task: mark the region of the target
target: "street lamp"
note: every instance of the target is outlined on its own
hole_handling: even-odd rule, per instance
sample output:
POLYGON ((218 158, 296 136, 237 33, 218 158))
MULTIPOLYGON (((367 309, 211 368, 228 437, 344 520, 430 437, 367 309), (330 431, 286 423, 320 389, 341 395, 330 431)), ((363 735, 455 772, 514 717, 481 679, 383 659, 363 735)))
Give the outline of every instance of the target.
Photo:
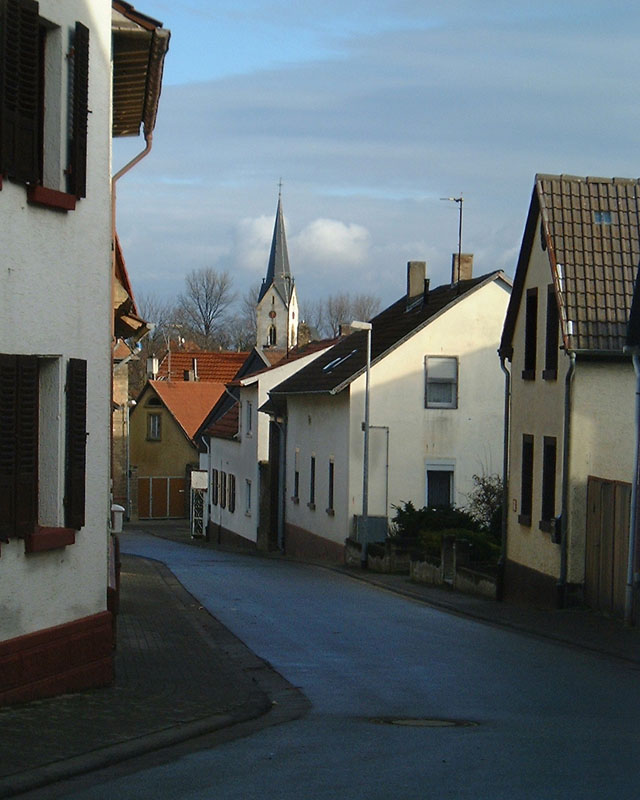
POLYGON ((364 434, 363 473, 362 518, 362 536, 361 565, 366 568, 367 560, 368 528, 368 495, 369 473, 369 441, 370 419, 370 378, 372 323, 354 320, 351 324, 351 330, 367 330, 367 346, 365 392, 365 403, 363 428, 364 434))
POLYGON ((459 210, 458 244, 458 275, 460 274, 461 264, 461 255, 462 233, 463 207, 463 203, 464 199, 462 195, 459 197, 452 197, 440 198, 441 200, 454 202, 458 204, 459 210))

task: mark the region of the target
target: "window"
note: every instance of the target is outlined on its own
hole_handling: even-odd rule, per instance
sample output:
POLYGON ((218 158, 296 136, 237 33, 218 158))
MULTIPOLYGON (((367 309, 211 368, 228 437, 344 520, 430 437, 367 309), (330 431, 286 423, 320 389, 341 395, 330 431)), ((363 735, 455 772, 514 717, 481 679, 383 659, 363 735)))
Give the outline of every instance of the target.
POLYGON ((275 325, 270 325, 268 332, 268 346, 275 346, 277 341, 276 329, 275 325))
POLYGON ((66 387, 66 409, 63 414, 58 401, 62 377, 58 370, 59 359, 42 359, 29 355, 0 355, 0 538, 25 537, 27 553, 73 543, 74 532, 85 525, 86 428, 86 360, 70 359, 67 364, 66 387), (60 453, 56 448, 55 421, 62 416, 65 422, 66 446, 64 461, 64 499, 56 494, 57 477, 55 473, 60 453), (39 489, 44 483, 47 488, 40 499, 39 489), (40 527, 41 512, 48 527, 40 527), (61 504, 64 508, 64 529, 62 525, 61 504))
POLYGON ((533 485, 534 436, 525 433, 522 438, 521 488, 520 513, 518 517, 519 524, 531 526, 533 485))
POLYGON ((69 211, 75 207, 75 199, 86 195, 86 163, 88 98, 89 29, 77 21, 69 42, 64 40, 66 33, 39 17, 39 4, 34 0, 0 0, 0 29, 3 33, 0 72, 4 77, 0 91, 0 172, 13 180, 27 185, 28 201, 69 211), (61 140, 64 129, 70 132, 68 143, 61 140), (71 87, 67 97, 60 91, 61 87, 71 87))
POLYGON ((328 506, 326 510, 330 515, 334 515, 334 478, 335 472, 334 461, 332 457, 329 462, 328 469, 328 506))
POLYGON ((211 499, 212 505, 217 506, 219 501, 219 471, 216 469, 212 469, 211 486, 212 491, 212 495, 211 499))
POLYGON ((247 479, 245 481, 245 514, 250 516, 252 511, 252 484, 251 480, 247 479))
POLYGON ((245 426, 247 435, 252 435, 252 413, 253 415, 252 403, 248 401, 246 404, 246 421, 245 426))
POLYGON ((224 509, 226 507, 227 493, 227 475, 224 471, 220 471, 220 478, 219 501, 220 507, 224 509))
POLYGON ((158 413, 147 413, 147 440, 152 441, 161 441, 161 422, 162 416, 158 413))
POLYGON ((299 485, 300 481, 299 462, 299 448, 296 447, 294 457, 294 489, 292 499, 294 503, 299 503, 299 485))
POLYGON ((458 361, 456 357, 443 357, 427 356, 425 361, 426 371, 425 408, 458 408, 458 361))
POLYGON ((538 292, 537 288, 532 288, 527 290, 526 296, 525 317, 525 339, 524 368, 522 374, 523 380, 535 380, 537 341, 537 324, 538 292))
POLYGON ((612 225, 612 215, 610 211, 593 211, 594 221, 595 224, 604 225, 612 225))
POLYGON ((556 438, 545 436, 543 440, 543 463, 542 486, 542 502, 540 528, 548 532, 552 531, 552 521, 555 517, 555 496, 556 474, 556 438))
POLYGON ((426 474, 426 505, 429 507, 450 507, 453 505, 454 475, 453 465, 449 464, 428 464, 426 474))
POLYGON ((228 474, 228 509, 230 513, 235 513, 236 495, 236 480, 234 474, 228 474))
POLYGON ((557 379, 558 355, 559 315, 554 286, 550 284, 547 290, 546 331, 545 362, 545 368, 543 372, 543 379, 548 380, 553 380, 557 379))
POLYGON ((315 481, 316 461, 315 456, 311 456, 310 463, 310 472, 309 495, 309 500, 308 507, 315 511, 315 481))

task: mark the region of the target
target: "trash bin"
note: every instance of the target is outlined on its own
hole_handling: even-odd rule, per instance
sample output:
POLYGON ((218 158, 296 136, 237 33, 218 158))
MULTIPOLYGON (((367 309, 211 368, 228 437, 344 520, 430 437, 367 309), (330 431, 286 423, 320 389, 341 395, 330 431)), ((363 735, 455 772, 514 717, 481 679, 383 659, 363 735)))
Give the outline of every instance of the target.
POLYGON ((115 534, 122 533, 123 527, 123 521, 125 508, 118 504, 112 504, 111 509, 111 531, 115 534))

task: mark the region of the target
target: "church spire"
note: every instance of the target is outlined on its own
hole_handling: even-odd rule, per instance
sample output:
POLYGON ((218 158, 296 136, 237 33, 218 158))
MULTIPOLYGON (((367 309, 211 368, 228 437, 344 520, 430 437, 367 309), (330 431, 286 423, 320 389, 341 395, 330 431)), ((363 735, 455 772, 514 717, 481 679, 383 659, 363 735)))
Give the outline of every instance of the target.
POLYGON ((263 281, 259 296, 259 303, 272 285, 281 296, 284 303, 288 306, 291 298, 293 283, 290 271, 282 204, 281 188, 282 184, 280 181, 278 203, 271 248, 266 277, 263 281))

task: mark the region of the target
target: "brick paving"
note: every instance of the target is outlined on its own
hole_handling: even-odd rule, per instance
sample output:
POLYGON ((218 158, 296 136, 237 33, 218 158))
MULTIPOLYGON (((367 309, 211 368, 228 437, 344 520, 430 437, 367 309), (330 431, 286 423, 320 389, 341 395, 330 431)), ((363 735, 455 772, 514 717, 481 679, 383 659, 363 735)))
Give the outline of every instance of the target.
POLYGON ((269 668, 199 605, 162 564, 127 555, 122 557, 121 606, 118 621, 118 647, 116 653, 116 678, 114 686, 0 709, 0 797, 6 797, 58 778, 117 760, 265 714, 271 707, 271 699, 255 680, 256 667, 269 668))

